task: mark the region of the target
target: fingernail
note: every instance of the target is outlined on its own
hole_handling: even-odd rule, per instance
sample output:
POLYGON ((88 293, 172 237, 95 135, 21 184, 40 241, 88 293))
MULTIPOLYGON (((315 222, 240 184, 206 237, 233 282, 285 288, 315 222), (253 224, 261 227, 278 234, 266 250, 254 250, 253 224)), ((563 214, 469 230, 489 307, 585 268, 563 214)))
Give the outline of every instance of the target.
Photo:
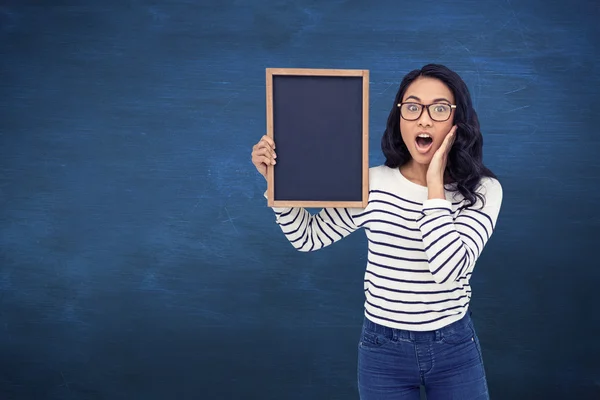
POLYGON ((276 158, 277 156, 274 152, 273 154, 273 158, 276 158))

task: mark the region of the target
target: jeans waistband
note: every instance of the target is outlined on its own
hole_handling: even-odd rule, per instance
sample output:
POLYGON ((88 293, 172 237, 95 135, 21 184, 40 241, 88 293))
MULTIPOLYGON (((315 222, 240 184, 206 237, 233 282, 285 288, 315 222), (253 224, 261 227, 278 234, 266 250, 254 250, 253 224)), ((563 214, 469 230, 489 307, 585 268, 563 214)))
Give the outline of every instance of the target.
POLYGON ((471 323, 471 311, 467 311, 462 318, 448 325, 437 330, 429 331, 413 331, 387 327, 376 323, 370 320, 365 316, 363 328, 365 329, 381 335, 392 340, 407 340, 423 342, 424 341, 437 341, 444 337, 444 335, 450 335, 455 332, 467 328, 471 323))

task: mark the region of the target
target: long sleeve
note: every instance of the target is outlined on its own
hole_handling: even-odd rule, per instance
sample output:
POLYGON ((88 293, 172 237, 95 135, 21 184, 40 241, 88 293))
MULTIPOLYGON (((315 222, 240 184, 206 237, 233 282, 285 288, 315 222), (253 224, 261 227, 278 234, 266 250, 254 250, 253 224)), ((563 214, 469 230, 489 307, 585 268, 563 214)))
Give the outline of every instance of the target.
POLYGON ((316 251, 332 244, 351 234, 353 232, 358 229, 354 216, 363 210, 359 208, 324 208, 317 214, 312 215, 305 209, 301 207, 283 208, 274 206, 273 210, 275 214, 277 223, 288 240, 297 250, 303 252, 316 251))
POLYGON ((461 209, 454 219, 452 213, 451 202, 444 199, 429 199, 424 202, 422 208, 422 216, 416 221, 422 234, 425 251, 434 280, 438 283, 444 283, 465 278, 473 271, 476 262, 493 233, 501 206, 503 196, 502 185, 495 179, 485 177, 478 191, 485 197, 485 206, 481 208, 481 201, 477 200, 474 205, 461 209))

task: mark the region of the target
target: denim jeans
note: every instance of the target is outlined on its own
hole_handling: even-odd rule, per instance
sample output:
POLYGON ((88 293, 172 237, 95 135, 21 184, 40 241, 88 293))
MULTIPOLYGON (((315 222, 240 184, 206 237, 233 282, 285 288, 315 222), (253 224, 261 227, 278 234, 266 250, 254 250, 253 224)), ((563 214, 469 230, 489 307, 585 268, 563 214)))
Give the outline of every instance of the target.
POLYGON ((489 399, 488 391, 480 344, 471 317, 468 311, 464 318, 438 330, 425 332, 400 330, 381 326, 365 318, 358 347, 358 387, 361 400, 380 400, 420 399, 420 386, 424 386, 428 400, 472 400, 489 399))

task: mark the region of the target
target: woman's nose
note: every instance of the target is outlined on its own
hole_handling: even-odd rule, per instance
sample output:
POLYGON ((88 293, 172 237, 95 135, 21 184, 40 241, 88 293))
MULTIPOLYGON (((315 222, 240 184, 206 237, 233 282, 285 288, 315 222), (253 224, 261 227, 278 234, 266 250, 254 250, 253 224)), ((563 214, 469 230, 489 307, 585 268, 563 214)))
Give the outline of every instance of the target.
POLYGON ((424 108, 418 120, 418 124, 422 126, 430 126, 432 125, 432 121, 429 115, 427 108, 424 108))

